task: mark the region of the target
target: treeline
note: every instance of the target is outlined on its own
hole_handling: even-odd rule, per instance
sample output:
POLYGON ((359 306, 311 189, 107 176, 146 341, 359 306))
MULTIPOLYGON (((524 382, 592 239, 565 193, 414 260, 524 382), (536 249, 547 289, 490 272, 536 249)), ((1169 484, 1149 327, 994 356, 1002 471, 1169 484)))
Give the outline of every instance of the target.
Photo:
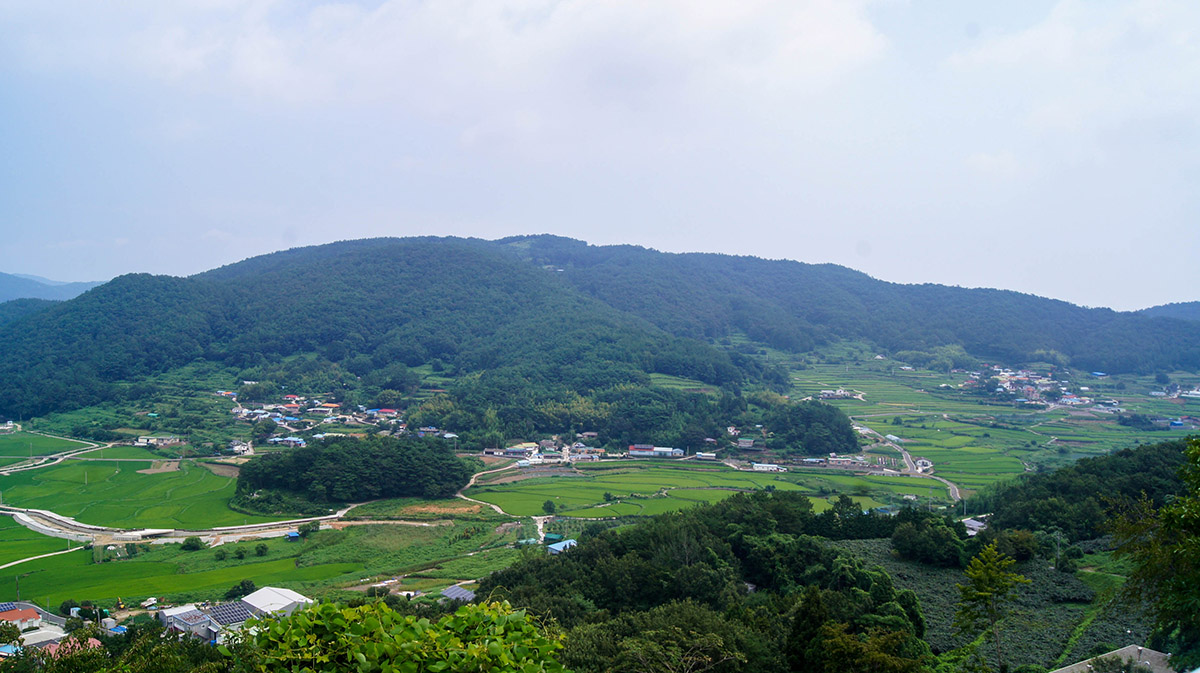
POLYGON ((697 379, 709 385, 736 387, 755 380, 787 385, 786 373, 700 342, 673 336, 649 323, 564 286, 556 277, 477 242, 453 240, 396 239, 338 244, 266 256, 187 279, 138 274, 120 277, 74 300, 39 310, 0 327, 0 415, 23 417, 132 397, 137 392, 126 384, 200 359, 238 368, 265 367, 292 356, 311 352, 358 375, 400 364, 407 367, 430 365, 450 378, 493 369, 543 385, 558 386, 581 393, 622 384, 645 385, 651 372, 697 379))
POLYGON ((886 283, 844 267, 711 254, 668 254, 631 246, 590 246, 580 241, 551 236, 506 238, 512 253, 537 263, 562 268, 565 281, 608 304, 644 318, 674 334, 714 339, 741 334, 783 350, 804 351, 816 344, 845 338, 868 340, 889 351, 935 352, 939 346, 959 345, 972 354, 1013 363, 1043 361, 1111 372, 1145 372, 1200 368, 1200 335, 1183 320, 1089 308, 1011 291, 886 283))
POLYGON ((441 440, 405 439, 378 436, 363 439, 347 438, 331 438, 307 446, 261 456, 243 465, 238 476, 236 505, 253 507, 256 494, 262 489, 283 491, 317 502, 357 502, 378 498, 407 497, 442 498, 451 496, 467 483, 472 470, 441 440))
POLYGON ((1114 505, 1146 495, 1157 506, 1183 488, 1178 469, 1183 465, 1186 442, 1179 440, 1121 450, 1105 456, 1082 459, 1072 465, 1047 473, 1025 475, 1018 479, 986 488, 970 499, 969 506, 972 511, 993 512, 990 526, 1001 529, 1061 530, 1070 541, 1088 540, 1104 535, 1109 510, 1114 505))
POLYGON ((567 667, 583 673, 637 669, 640 658, 666 652, 689 658, 687 665, 706 661, 713 671, 834 671, 867 670, 872 662, 888 661, 886 670, 914 671, 929 663, 930 650, 923 641, 924 621, 915 593, 897 590, 883 569, 863 567, 859 560, 833 549, 818 536, 837 539, 887 536, 896 524, 891 517, 865 513, 848 498, 842 497, 831 510, 815 515, 806 496, 778 491, 736 495, 720 503, 657 517, 631 528, 598 530, 566 554, 550 557, 535 552, 483 580, 478 594, 503 598, 556 621, 567 629, 562 661, 567 667))

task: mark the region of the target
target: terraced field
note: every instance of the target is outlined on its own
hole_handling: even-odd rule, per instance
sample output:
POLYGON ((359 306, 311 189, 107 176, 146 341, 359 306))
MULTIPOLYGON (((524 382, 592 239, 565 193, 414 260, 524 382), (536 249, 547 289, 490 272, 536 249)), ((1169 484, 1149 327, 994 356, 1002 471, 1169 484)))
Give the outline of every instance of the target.
POLYGON ((150 468, 152 462, 72 461, 57 466, 0 477, 0 487, 6 504, 24 507, 47 509, 89 524, 123 527, 203 528, 270 521, 270 518, 244 515, 230 510, 227 504, 235 489, 234 479, 218 476, 192 461, 183 461, 178 470, 145 475, 137 471, 150 468))
POLYGON ((543 477, 470 489, 466 496, 498 505, 509 514, 527 516, 543 514, 545 501, 553 501, 560 516, 591 518, 657 514, 724 499, 736 492, 766 489, 801 491, 811 496, 817 511, 830 507, 828 499, 841 493, 850 494, 865 507, 875 507, 896 496, 908 493, 925 497, 931 490, 939 499, 948 497, 945 486, 932 480, 898 476, 861 476, 829 470, 806 470, 781 474, 739 471, 720 465, 644 465, 632 463, 604 469, 594 467, 577 476, 543 477))

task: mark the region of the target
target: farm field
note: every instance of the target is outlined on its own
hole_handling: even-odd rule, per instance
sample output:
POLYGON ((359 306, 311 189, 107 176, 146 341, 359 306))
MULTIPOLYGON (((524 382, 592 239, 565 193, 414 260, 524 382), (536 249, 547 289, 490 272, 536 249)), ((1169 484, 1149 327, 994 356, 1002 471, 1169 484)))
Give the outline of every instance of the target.
POLYGON ((218 476, 192 461, 183 461, 178 470, 153 474, 140 474, 138 470, 151 468, 152 462, 70 461, 61 465, 0 477, 0 487, 6 504, 24 507, 47 509, 89 524, 128 528, 152 527, 173 528, 203 528, 269 521, 273 518, 240 514, 228 508, 228 501, 235 491, 234 479, 218 476))
POLYGON ((87 443, 45 436, 27 432, 15 432, 8 434, 0 434, 0 458, 12 458, 25 459, 31 456, 39 456, 57 453, 64 451, 87 447, 87 443))
MULTIPOLYGON (((63 550, 67 548, 67 540, 41 535, 22 526, 9 516, 1 516, 0 521, 0 565, 25 558, 63 550)), ((71 543, 79 547, 81 543, 71 543)))
POLYGON ((154 595, 181 601, 217 598, 234 584, 248 578, 260 586, 269 585, 290 587, 316 598, 340 585, 356 584, 382 576, 405 574, 404 587, 436 591, 458 581, 476 579, 510 564, 519 551, 503 546, 516 540, 516 531, 497 532, 494 526, 455 522, 448 525, 419 527, 386 524, 350 526, 340 530, 323 530, 296 544, 281 539, 251 540, 195 551, 183 551, 179 544, 139 545, 136 556, 94 564, 91 550, 36 560, 0 571, 0 601, 15 600, 15 576, 19 575, 22 598, 31 599, 51 608, 67 598, 90 599, 108 605, 119 596, 128 602, 154 595), (258 556, 255 547, 266 544, 265 556, 258 556), (225 550, 225 559, 217 559, 217 550, 225 550), (235 557, 240 548, 245 558, 235 557))
POLYGON ((842 493, 854 496, 866 507, 876 507, 906 492, 924 497, 932 490, 941 501, 948 497, 945 485, 932 480, 899 476, 862 476, 830 470, 806 470, 781 474, 739 471, 723 466, 706 465, 696 470, 682 464, 667 466, 622 463, 604 471, 591 464, 580 476, 542 477, 496 485, 472 488, 466 493, 469 497, 498 505, 508 513, 517 516, 541 515, 547 499, 554 502, 561 517, 602 518, 624 516, 645 516, 678 510, 704 502, 717 502, 739 491, 767 489, 802 491, 810 495, 817 512, 831 506, 826 498, 842 493))
POLYGON ((132 459, 159 460, 163 457, 144 447, 130 446, 112 446, 93 450, 78 455, 79 458, 90 459, 132 459))
MULTIPOLYGON (((186 594, 210 594, 214 598, 242 579, 250 579, 260 586, 326 580, 350 573, 360 567, 354 563, 339 563, 296 568, 293 559, 284 558, 271 561, 247 563, 191 573, 181 573, 177 563, 132 560, 99 564, 92 563, 92 551, 80 551, 19 565, 0 571, 0 600, 15 600, 15 575, 20 574, 21 598, 36 601, 44 606, 52 607, 69 598, 89 597, 93 600, 108 601, 120 597, 125 599, 186 594)), ((192 552, 212 556, 211 551, 192 552)))
MULTIPOLYGON (((792 373, 794 399, 817 395, 822 390, 842 389, 863 395, 863 399, 836 399, 828 401, 852 416, 855 422, 883 435, 892 434, 905 440, 903 445, 913 456, 926 458, 934 462, 934 473, 970 492, 1028 471, 1059 467, 1084 457, 1106 454, 1122 448, 1184 437, 1194 430, 1140 430, 1118 424, 1116 415, 1087 409, 1030 410, 987 400, 964 393, 957 387, 968 377, 964 374, 900 369, 892 360, 877 360, 867 351, 846 346, 820 356, 838 363, 810 363, 792 373)), ((1113 377, 1098 379, 1089 376, 1074 384, 1085 394, 1100 399, 1117 399, 1129 413, 1142 413, 1171 418, 1200 411, 1200 400, 1168 399, 1148 396, 1149 391, 1163 388, 1150 377, 1113 377)), ((1196 375, 1181 372, 1170 375, 1172 380, 1187 388, 1200 382, 1196 375)), ((868 451, 886 458, 897 457, 884 449, 868 451)))

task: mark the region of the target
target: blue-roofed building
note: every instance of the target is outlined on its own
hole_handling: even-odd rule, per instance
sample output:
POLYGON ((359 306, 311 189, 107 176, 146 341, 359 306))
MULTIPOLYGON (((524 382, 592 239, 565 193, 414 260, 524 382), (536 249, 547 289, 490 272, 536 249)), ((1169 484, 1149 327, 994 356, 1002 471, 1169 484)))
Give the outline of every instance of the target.
POLYGON ((573 539, 567 539, 560 542, 548 545, 547 546, 548 552, 552 555, 560 554, 577 545, 577 541, 573 539))
POLYGON ((291 542, 295 542, 300 541, 301 537, 297 531, 290 531, 286 533, 286 537, 287 541, 291 542))

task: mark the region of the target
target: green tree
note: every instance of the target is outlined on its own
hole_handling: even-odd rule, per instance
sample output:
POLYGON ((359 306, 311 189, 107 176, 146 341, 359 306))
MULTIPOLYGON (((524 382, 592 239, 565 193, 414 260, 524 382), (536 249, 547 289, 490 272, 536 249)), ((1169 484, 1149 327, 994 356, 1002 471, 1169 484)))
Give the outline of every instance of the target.
POLYGON ((543 511, 547 514, 553 515, 556 511, 557 507, 553 500, 547 499, 543 504, 543 511))
POLYGON ((227 551, 222 548, 218 548, 214 553, 214 558, 219 561, 224 561, 227 557, 227 551))
POLYGON ((251 580, 245 579, 230 588, 223 596, 227 599, 236 599, 250 594, 256 591, 256 584, 251 580))
POLYGON ((181 549, 185 551, 197 551, 205 548, 205 543, 197 536, 187 536, 181 546, 181 549))
POLYGON ((1020 584, 1027 584, 1031 581, 1021 575, 1007 570, 1017 562, 998 552, 994 542, 985 547, 973 558, 964 572, 968 581, 964 584, 958 584, 960 598, 955 617, 955 626, 963 633, 972 635, 983 627, 990 629, 1001 671, 1007 670, 1004 658, 999 623, 1007 613, 1008 604, 1012 601, 1012 591, 1020 584))
POLYGON ((14 623, 8 622, 0 622, 0 644, 10 644, 16 646, 20 646, 22 642, 20 629, 14 623))
POLYGON ((386 670, 409 671, 413 673, 468 671, 533 671, 551 673, 565 671, 557 657, 562 645, 560 636, 548 635, 522 611, 513 610, 508 603, 468 604, 432 623, 429 619, 400 615, 381 601, 350 608, 326 603, 302 610, 285 619, 249 622, 246 645, 220 648, 238 662, 238 669, 260 673, 290 670, 305 670, 317 672, 375 673, 386 670))
POLYGON ((268 553, 269 549, 268 545, 264 543, 258 543, 255 547, 255 554, 260 557, 264 556, 268 553))
POLYGON ((319 531, 320 525, 318 521, 311 521, 298 525, 297 530, 298 534, 303 538, 307 538, 311 534, 319 531))
POLYGON ((1146 496, 1125 509, 1113 520, 1112 528, 1117 545, 1116 556, 1130 560, 1135 568, 1124 587, 1125 597, 1133 603, 1148 602, 1152 609, 1157 630, 1172 647, 1172 664, 1190 669, 1200 665, 1200 624, 1195 617, 1200 608, 1200 439, 1194 438, 1187 443, 1185 464, 1179 469, 1184 485, 1183 493, 1156 509, 1146 496))
POLYGON ((247 554, 247 549, 241 546, 235 548, 234 554, 236 558, 240 560, 245 558, 247 554))

